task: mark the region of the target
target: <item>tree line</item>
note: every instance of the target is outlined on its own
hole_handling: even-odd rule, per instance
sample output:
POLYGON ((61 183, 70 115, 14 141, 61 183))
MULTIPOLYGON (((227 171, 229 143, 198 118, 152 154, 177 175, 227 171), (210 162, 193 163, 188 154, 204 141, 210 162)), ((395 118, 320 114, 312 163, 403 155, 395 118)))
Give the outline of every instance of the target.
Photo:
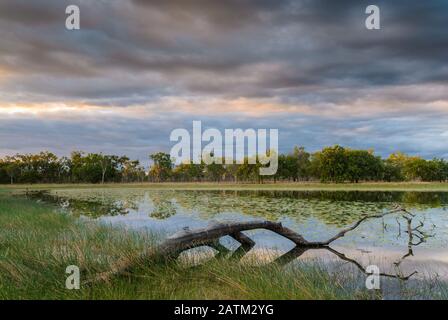
POLYGON ((106 155, 99 153, 72 152, 69 157, 58 157, 50 152, 41 152, 37 154, 18 154, 0 159, 0 183, 86 183, 125 182, 197 182, 208 181, 219 182, 223 181, 234 182, 292 181, 344 182, 381 181, 393 182, 406 181, 437 181, 442 182, 448 180, 448 162, 438 158, 427 160, 417 156, 410 156, 400 152, 394 153, 385 159, 374 154, 373 150, 356 150, 337 145, 312 153, 308 152, 302 147, 295 147, 290 153, 278 155, 278 170, 274 176, 261 176, 259 172, 260 164, 249 164, 248 158, 241 164, 226 164, 223 158, 222 163, 202 164, 184 163, 176 165, 168 153, 160 152, 149 155, 152 164, 148 170, 137 160, 132 160, 126 156, 106 155))
POLYGON ((95 153, 85 153, 81 151, 76 151, 71 153, 70 157, 58 157, 54 154, 50 152, 41 152, 37 154, 18 154, 0 159, 0 183, 94 183, 117 182, 129 182, 144 181, 146 176, 144 167, 140 165, 139 160, 132 160, 125 156, 107 155, 95 153))

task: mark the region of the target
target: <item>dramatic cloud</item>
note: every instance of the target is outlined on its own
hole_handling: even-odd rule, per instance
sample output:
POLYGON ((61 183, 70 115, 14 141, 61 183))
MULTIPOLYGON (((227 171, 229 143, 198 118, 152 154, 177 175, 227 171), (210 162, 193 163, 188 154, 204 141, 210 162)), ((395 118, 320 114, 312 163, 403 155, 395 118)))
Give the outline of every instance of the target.
POLYGON ((296 143, 313 150, 336 143, 354 147, 373 148, 384 155, 397 149, 429 157, 446 155, 445 145, 448 129, 448 82, 446 15, 448 4, 444 1, 375 1, 381 9, 382 29, 378 32, 364 28, 365 10, 370 1, 299 0, 295 1, 127 0, 3 0, 0 4, 0 154, 48 149, 64 154, 73 149, 125 153, 144 160, 149 152, 169 149, 169 132, 176 127, 191 127, 191 120, 202 120, 207 126, 228 127, 258 127, 279 128, 281 149, 286 152, 296 143), (74 3, 81 8, 81 31, 65 30, 65 7, 74 3))

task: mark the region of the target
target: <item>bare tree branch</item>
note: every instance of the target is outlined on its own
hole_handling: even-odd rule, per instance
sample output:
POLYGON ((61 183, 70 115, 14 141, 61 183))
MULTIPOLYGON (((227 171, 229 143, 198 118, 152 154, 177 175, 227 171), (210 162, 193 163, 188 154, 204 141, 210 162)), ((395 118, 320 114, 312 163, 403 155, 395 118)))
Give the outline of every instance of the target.
MULTIPOLYGON (((355 260, 347 257, 342 253, 339 252, 335 250, 330 247, 326 247, 325 249, 331 252, 337 256, 341 259, 351 263, 355 265, 359 270, 366 274, 369 274, 361 264, 355 260)), ((395 278, 402 280, 407 280, 415 274, 418 272, 416 271, 413 272, 407 276, 403 276, 395 274, 381 273, 378 275, 386 277, 395 278)))

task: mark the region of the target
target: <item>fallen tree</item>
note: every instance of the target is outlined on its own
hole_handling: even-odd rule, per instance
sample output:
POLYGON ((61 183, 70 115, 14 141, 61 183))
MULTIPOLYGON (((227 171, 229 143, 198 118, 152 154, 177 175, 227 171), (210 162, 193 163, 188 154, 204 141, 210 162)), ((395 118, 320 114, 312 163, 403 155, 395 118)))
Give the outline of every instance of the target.
POLYGON ((204 228, 192 230, 185 228, 169 237, 161 244, 157 251, 162 256, 168 258, 175 258, 183 251, 200 246, 209 246, 213 248, 218 246, 219 240, 222 236, 229 236, 240 242, 242 246, 253 247, 256 243, 242 232, 245 231, 260 229, 264 229, 269 230, 282 236, 293 242, 297 247, 308 248, 320 248, 328 246, 333 242, 340 238, 344 237, 346 233, 355 229, 366 220, 376 218, 381 218, 387 215, 395 213, 402 213, 411 214, 399 205, 393 209, 376 215, 366 215, 351 226, 340 231, 339 233, 327 240, 318 242, 308 241, 301 235, 277 222, 267 221, 231 222, 224 223, 222 222, 215 222, 204 228))
MULTIPOLYGON (((231 222, 224 223, 218 222, 211 223, 208 227, 192 230, 185 228, 169 237, 156 248, 152 248, 142 253, 137 260, 141 262, 150 261, 157 259, 176 259, 183 251, 202 246, 208 246, 215 249, 219 252, 228 252, 229 250, 224 246, 220 244, 219 239, 224 236, 229 236, 233 238, 241 244, 236 253, 241 257, 241 254, 250 250, 256 243, 242 231, 260 229, 266 229, 285 237, 296 245, 294 249, 275 260, 283 264, 296 258, 309 249, 327 249, 341 258, 346 261, 353 262, 342 254, 329 247, 331 243, 343 237, 349 232, 355 229, 363 222, 369 219, 379 218, 396 213, 402 213, 404 217, 413 215, 402 207, 397 205, 391 210, 374 215, 366 215, 360 219, 351 226, 342 230, 334 236, 327 240, 318 242, 308 241, 301 235, 277 222, 267 221, 231 222)), ((132 267, 135 262, 128 259, 120 261, 107 272, 99 274, 89 282, 105 280, 106 281, 113 276, 126 273, 132 267)), ((364 270, 358 263, 355 263, 359 269, 364 270)), ((410 277, 398 277, 396 278, 406 279, 410 277)), ((390 275, 382 274, 386 276, 390 275)))

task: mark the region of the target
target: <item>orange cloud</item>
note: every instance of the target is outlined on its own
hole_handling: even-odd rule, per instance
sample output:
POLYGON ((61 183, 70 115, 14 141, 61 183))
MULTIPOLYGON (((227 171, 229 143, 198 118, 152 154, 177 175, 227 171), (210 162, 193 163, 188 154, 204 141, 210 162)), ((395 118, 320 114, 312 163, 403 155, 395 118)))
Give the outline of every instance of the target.
POLYGON ((373 118, 380 115, 401 115, 416 114, 424 112, 448 113, 448 90, 442 85, 414 85, 410 86, 380 87, 362 90, 352 95, 352 100, 335 102, 319 102, 311 104, 288 102, 284 102, 277 98, 238 98, 234 99, 218 97, 165 97, 153 102, 128 106, 98 105, 91 103, 73 101, 57 103, 0 103, 0 115, 12 117, 32 117, 56 119, 69 119, 98 118, 106 116, 141 119, 173 113, 189 116, 231 117, 236 115, 241 117, 258 118, 281 115, 322 117, 340 119, 347 119, 355 117, 366 117, 373 118))

